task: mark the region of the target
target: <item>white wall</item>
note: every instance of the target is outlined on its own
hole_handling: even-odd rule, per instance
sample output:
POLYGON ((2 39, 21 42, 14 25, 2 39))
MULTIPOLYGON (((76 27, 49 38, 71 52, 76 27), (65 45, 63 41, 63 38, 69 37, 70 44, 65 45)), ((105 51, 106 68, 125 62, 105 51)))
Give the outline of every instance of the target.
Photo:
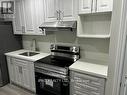
POLYGON ((109 67, 108 74, 108 78, 106 86, 106 95, 120 95, 115 93, 118 92, 114 89, 117 88, 115 84, 116 84, 114 80, 117 78, 113 76, 115 76, 115 73, 120 73, 115 71, 117 70, 115 70, 117 65, 118 65, 120 60, 120 55, 119 57, 120 50, 118 49, 120 49, 119 45, 122 44, 121 39, 122 31, 120 31, 121 25, 122 16, 122 12, 123 2, 125 0, 114 0, 114 5, 112 14, 112 18, 111 31, 110 47, 109 50, 109 67))

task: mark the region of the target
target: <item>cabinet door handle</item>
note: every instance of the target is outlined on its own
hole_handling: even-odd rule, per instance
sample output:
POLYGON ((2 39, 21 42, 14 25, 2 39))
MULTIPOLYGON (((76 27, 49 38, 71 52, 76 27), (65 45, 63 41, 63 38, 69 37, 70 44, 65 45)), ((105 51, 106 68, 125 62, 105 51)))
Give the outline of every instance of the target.
POLYGON ((21 75, 23 73, 22 66, 21 68, 21 75))
POLYGON ((97 0, 96 1, 96 7, 95 11, 97 12, 97 0))
POLYGON ((109 5, 105 4, 102 4, 101 7, 107 7, 109 5))
POLYGON ((91 2, 91 13, 93 10, 93 0, 91 2))
POLYGON ((22 74, 22 67, 21 66, 17 67, 19 68, 19 73, 22 74))
POLYGON ((22 26, 22 33, 25 33, 25 26, 22 26))
POLYGON ((59 12, 60 11, 56 10, 56 17, 58 21, 59 19, 59 12))
POLYGON ((62 20, 63 21, 64 16, 64 12, 60 10, 59 11, 59 20, 62 20))
POLYGON ((83 7, 83 9, 89 9, 89 7, 83 7))

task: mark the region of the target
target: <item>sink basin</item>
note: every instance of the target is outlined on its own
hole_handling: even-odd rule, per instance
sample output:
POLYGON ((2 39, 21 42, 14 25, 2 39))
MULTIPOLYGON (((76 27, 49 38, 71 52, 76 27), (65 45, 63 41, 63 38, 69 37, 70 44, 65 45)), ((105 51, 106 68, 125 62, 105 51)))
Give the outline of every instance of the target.
POLYGON ((32 52, 25 52, 18 55, 29 56, 33 56, 38 54, 40 53, 32 52))

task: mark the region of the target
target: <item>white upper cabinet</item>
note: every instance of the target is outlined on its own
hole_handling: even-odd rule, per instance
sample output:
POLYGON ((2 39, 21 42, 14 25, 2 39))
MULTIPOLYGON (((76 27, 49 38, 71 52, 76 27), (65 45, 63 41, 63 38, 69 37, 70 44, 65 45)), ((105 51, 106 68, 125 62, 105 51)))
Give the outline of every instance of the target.
POLYGON ((34 32, 33 19, 33 14, 32 16, 33 9, 32 11, 33 5, 34 1, 33 3, 34 0, 23 0, 24 12, 25 16, 25 20, 26 28, 25 26, 26 30, 25 28, 26 31, 24 32, 29 33, 34 32))
POLYGON ((103 12, 108 12, 112 11, 113 4, 113 0, 79 0, 79 14, 86 14, 90 13, 103 12))
POLYGON ((77 2, 76 1, 78 0, 60 0, 60 12, 59 10, 61 18, 61 19, 65 21, 76 20, 77 8, 77 4, 76 6, 77 2))
POLYGON ((39 34, 45 35, 45 33, 46 32, 42 31, 43 30, 38 27, 44 22, 44 0, 32 0, 34 1, 33 10, 35 12, 32 12, 33 18, 33 20, 34 24, 33 22, 34 28, 34 29, 38 35, 39 34))
POLYGON ((52 22, 58 19, 59 3, 59 0, 44 0, 45 2, 44 1, 45 9, 45 22, 52 22))
POLYGON ((112 11, 113 4, 113 0, 97 0, 97 12, 101 12, 108 11, 106 12, 111 11, 112 11))
POLYGON ((15 0, 15 17, 13 22, 14 30, 14 34, 23 34, 25 31, 25 20, 23 10, 22 0, 15 0))
POLYGON ((77 10, 77 0, 45 0, 45 4, 44 2, 45 8, 45 22, 52 22, 58 20, 60 17, 60 19, 65 21, 76 20, 77 10))
POLYGON ((92 0, 79 0, 79 14, 86 13, 91 13, 92 9, 92 0))
POLYGON ((39 30, 39 26, 44 22, 44 0, 15 0, 15 18, 13 22, 15 23, 13 25, 14 29, 14 34, 32 35, 45 35, 45 32, 40 29, 39 30))

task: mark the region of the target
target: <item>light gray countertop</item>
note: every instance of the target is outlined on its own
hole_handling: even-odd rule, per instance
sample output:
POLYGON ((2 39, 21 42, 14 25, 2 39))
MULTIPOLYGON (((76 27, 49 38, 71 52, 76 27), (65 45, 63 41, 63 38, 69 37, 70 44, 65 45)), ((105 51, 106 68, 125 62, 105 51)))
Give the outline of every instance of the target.
MULTIPOLYGON (((80 60, 78 61, 77 61, 68 68, 71 70, 76 71, 82 73, 91 75, 103 78, 107 78, 108 74, 107 75, 108 71, 108 66, 107 65, 103 65, 95 64, 87 62, 80 60)), ((26 50, 23 49, 19 50, 11 52, 5 53, 6 56, 14 57, 17 58, 33 62, 45 57, 49 55, 51 54, 46 53, 38 52, 39 54, 29 57, 27 56, 19 55, 19 54, 30 51, 31 50, 26 50)))
POLYGON ((77 61, 68 68, 71 70, 76 71, 82 73, 91 75, 103 78, 107 78, 108 76, 108 66, 107 65, 103 65, 90 63, 80 60, 78 61, 77 61))
MULTIPOLYGON (((32 56, 27 56, 19 55, 19 54, 30 51, 31 50, 20 49, 22 50, 19 50, 11 52, 5 53, 6 56, 14 57, 17 58, 29 61, 32 61, 33 62, 45 57, 49 55, 51 54, 39 52, 36 53, 40 53, 39 54, 32 56)), ((34 52, 36 52, 35 50, 34 52)), ((32 50, 32 52, 33 52, 33 51, 32 50)))

